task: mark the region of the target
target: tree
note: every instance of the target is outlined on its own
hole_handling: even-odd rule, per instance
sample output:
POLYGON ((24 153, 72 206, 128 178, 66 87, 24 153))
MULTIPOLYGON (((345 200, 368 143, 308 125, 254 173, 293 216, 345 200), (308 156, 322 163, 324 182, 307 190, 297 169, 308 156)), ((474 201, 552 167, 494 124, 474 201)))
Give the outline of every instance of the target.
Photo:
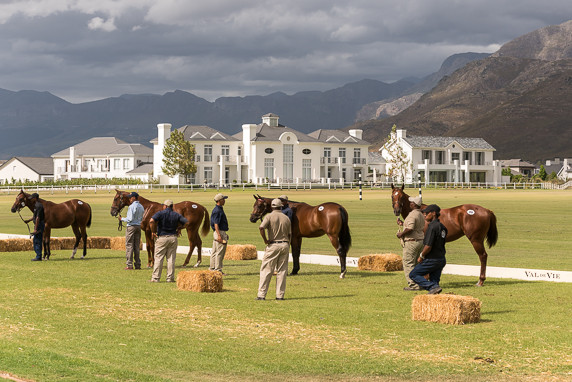
POLYGON ((163 163, 162 170, 165 175, 172 176, 180 175, 187 176, 196 173, 196 166, 194 161, 195 153, 195 147, 187 141, 185 141, 183 133, 177 130, 174 130, 166 141, 163 150, 163 163))
POLYGON ((545 180, 547 179, 547 175, 546 170, 543 164, 542 166, 541 164, 540 169, 538 175, 541 180, 545 180))
POLYGON ((387 153, 386 163, 387 161, 385 177, 394 179, 394 181, 404 183, 408 173, 413 170, 412 162, 403 148, 398 137, 396 132, 397 128, 395 124, 394 124, 390 133, 386 139, 383 148, 387 153))

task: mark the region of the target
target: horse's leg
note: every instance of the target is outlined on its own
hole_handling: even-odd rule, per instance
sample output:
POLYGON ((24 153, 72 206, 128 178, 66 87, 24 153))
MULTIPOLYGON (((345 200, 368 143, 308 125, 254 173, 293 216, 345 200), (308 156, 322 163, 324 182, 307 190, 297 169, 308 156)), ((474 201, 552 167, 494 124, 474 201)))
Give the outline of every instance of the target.
POLYGON ((486 278, 486 271, 487 261, 488 255, 485 249, 484 242, 483 240, 479 240, 473 239, 471 243, 479 257, 481 265, 480 272, 479 280, 476 286, 482 287, 486 278))
POLYGON ((290 275, 297 275, 300 269, 300 264, 299 259, 300 261, 301 245, 302 240, 301 236, 300 238, 293 237, 291 242, 291 246, 293 262, 293 267, 292 271, 290 275))
POLYGON ((72 229, 76 239, 74 245, 71 257, 69 258, 73 260, 77 251, 77 248, 81 239, 81 234, 78 225, 75 223, 72 224, 72 229))
POLYGON ((42 239, 44 251, 43 258, 49 260, 51 254, 50 249, 51 228, 45 226, 43 235, 42 239))
POLYGON ((196 236, 196 240, 195 240, 197 251, 197 261, 194 267, 199 267, 199 266, 202 262, 202 240, 197 230, 196 236))
POLYGON ((87 227, 85 226, 81 227, 80 228, 80 235, 83 241, 83 254, 81 258, 82 259, 84 259, 86 257, 87 253, 87 227))
POLYGON ((341 269, 341 273, 339 277, 342 279, 345 278, 346 272, 347 272, 346 267, 346 255, 340 245, 338 236, 334 235, 328 234, 328 236, 332 245, 336 250, 337 253, 339 257, 341 269))
POLYGON ((153 268, 154 260, 154 243, 151 232, 146 230, 145 234, 146 240, 146 247, 148 255, 148 268, 153 268))

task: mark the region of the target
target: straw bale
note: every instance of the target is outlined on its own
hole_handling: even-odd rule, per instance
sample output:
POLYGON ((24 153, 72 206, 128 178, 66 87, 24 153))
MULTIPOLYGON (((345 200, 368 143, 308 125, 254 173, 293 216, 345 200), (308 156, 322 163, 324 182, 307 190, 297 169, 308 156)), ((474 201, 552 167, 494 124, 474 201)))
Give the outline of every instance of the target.
POLYGON ((449 294, 431 295, 426 294, 424 295, 418 295, 413 299, 412 306, 412 320, 437 322, 448 324, 457 324, 476 323, 480 321, 480 317, 481 301, 476 298, 469 296, 462 296, 449 294))
POLYGON ((255 245, 249 244, 244 245, 237 244, 233 245, 227 245, 225 256, 225 260, 250 260, 257 259, 257 250, 255 245))
POLYGON ((51 237, 50 242, 50 249, 53 250, 58 250, 73 249, 76 239, 75 237, 51 237))
POLYGON ((110 249, 113 250, 119 250, 123 251, 126 250, 125 242, 125 238, 124 236, 120 236, 118 237, 111 237, 110 240, 110 249))
POLYGON ((33 250, 33 244, 32 239, 16 238, 12 238, 10 239, 6 239, 0 240, 0 252, 4 252, 30 251, 33 250))
POLYGON ((95 237, 91 236, 93 237, 88 237, 87 242, 87 247, 89 248, 102 249, 110 249, 110 237, 95 237))
POLYGON ((361 256, 358 261, 358 270, 367 270, 387 272, 394 271, 399 271, 403 270, 402 258, 398 255, 391 253, 384 254, 377 254, 361 256))
POLYGON ((221 272, 208 270, 202 271, 182 271, 177 274, 177 286, 179 290, 185 290, 197 292, 221 292, 223 288, 223 280, 221 272))

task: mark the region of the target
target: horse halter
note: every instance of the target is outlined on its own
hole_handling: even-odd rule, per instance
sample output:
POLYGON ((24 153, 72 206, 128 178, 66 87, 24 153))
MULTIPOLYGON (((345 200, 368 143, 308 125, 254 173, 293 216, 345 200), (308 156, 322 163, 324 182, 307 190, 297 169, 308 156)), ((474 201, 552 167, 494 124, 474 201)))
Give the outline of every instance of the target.
POLYGON ((113 210, 117 213, 116 214, 115 216, 120 213, 123 208, 124 208, 126 204, 123 201, 123 196, 118 195, 114 200, 114 202, 111 208, 113 210), (115 201, 118 200, 118 206, 115 206, 115 201))
POLYGON ((255 206, 256 214, 254 211, 251 213, 250 220, 253 223, 260 219, 262 219, 266 212, 266 205, 263 199, 257 199, 257 203, 256 201, 255 206))

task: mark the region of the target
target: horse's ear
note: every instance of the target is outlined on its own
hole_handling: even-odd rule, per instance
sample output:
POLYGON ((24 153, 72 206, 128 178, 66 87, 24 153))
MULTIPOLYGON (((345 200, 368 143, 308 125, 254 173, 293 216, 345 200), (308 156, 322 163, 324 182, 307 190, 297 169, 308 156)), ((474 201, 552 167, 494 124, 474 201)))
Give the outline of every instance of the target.
POLYGON ((254 199, 257 200, 258 200, 257 196, 253 194, 254 199))
POLYGON ((401 189, 402 192, 404 189, 404 184, 403 182, 401 189))
POLYGON ((391 185, 392 190, 396 189, 395 188, 393 182, 391 185))

